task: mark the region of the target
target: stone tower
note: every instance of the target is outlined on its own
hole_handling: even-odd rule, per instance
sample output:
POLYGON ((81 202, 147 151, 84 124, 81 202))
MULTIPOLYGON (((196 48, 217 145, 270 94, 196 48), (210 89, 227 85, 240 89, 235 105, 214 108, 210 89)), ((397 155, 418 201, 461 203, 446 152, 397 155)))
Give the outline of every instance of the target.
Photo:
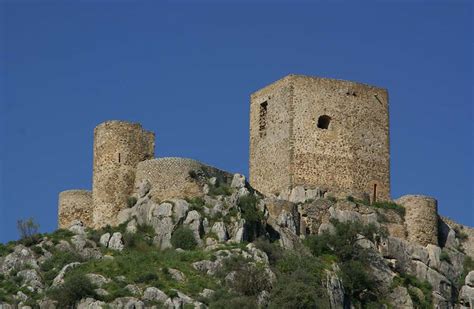
POLYGON ((134 188, 135 172, 137 163, 154 157, 154 133, 146 131, 138 124, 120 121, 107 121, 97 126, 94 131, 93 184, 92 196, 93 202, 93 227, 97 228, 102 227, 108 224, 115 225, 118 212, 122 209, 127 207, 127 200, 134 188))
POLYGON ((253 187, 265 194, 283 194, 297 186, 324 188, 334 192, 357 196, 368 196, 373 200, 386 200, 390 198, 389 133, 388 93, 385 89, 353 82, 296 75, 289 75, 256 92, 251 95, 250 114, 250 182, 253 187))

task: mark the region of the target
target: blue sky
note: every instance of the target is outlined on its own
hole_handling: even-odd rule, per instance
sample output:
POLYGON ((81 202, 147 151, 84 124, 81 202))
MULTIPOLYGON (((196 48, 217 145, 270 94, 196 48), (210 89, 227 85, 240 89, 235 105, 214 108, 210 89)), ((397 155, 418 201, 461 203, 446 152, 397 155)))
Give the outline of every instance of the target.
POLYGON ((290 73, 295 73, 358 81, 388 88, 390 97, 391 159, 392 197, 415 192, 438 198, 440 213, 474 227, 473 199, 473 38, 472 5, 469 1, 415 2, 318 2, 314 4, 298 2, 219 2, 103 1, 3 1, 0 5, 0 83, 0 242, 17 239, 16 219, 33 217, 40 223, 42 232, 55 230, 57 222, 57 195, 62 189, 91 188, 93 127, 109 118, 141 122, 145 128, 157 132, 156 155, 191 157, 233 172, 248 173, 248 118, 250 93, 290 73))

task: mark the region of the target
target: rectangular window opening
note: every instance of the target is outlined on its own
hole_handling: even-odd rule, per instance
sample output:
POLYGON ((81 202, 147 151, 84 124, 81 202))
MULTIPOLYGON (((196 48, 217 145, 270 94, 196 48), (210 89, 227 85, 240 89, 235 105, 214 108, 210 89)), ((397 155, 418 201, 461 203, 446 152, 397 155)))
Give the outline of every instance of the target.
POLYGON ((266 132, 267 118, 266 120, 267 114, 267 109, 268 103, 269 102, 265 101, 264 102, 260 104, 259 119, 259 133, 261 137, 265 135, 266 134, 265 130, 266 132))

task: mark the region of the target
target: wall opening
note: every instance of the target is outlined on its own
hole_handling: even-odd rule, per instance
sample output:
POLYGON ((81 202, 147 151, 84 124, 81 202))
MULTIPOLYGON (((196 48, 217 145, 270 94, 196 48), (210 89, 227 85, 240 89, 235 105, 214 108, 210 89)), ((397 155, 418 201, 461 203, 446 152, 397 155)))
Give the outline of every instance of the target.
POLYGON ((372 203, 375 203, 377 200, 377 184, 374 184, 373 188, 373 192, 372 203))
POLYGON ((329 126, 331 119, 332 118, 326 115, 323 115, 318 118, 317 127, 321 129, 328 129, 329 127, 329 126))
POLYGON ((121 155, 122 154, 118 153, 118 163, 121 163, 121 155))
POLYGON ((259 132, 260 136, 264 136, 266 132, 267 118, 266 120, 267 114, 268 102, 266 101, 260 104, 259 117, 259 132))

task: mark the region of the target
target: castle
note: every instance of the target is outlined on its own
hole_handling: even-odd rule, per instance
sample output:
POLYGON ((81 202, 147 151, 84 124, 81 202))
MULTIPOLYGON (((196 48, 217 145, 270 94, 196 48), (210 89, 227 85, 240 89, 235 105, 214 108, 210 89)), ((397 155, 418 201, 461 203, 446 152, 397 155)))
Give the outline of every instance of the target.
MULTIPOLYGON (((250 185, 265 195, 288 201, 291 192, 296 188, 306 190, 319 190, 343 197, 350 196, 372 202, 390 200, 390 161, 388 111, 388 92, 384 89, 354 82, 295 75, 289 75, 252 94, 250 101, 250 185)), ((192 174, 199 171, 223 181, 233 178, 231 174, 190 159, 180 158, 154 158, 155 135, 137 124, 121 121, 106 121, 94 129, 93 190, 70 190, 59 193, 59 228, 66 228, 75 220, 80 220, 88 227, 99 228, 108 225, 117 225, 117 214, 128 206, 128 199, 139 190, 140 184, 147 181, 151 186, 151 194, 157 202, 177 197, 202 196, 202 191, 192 174)), ((423 196, 409 195, 396 200, 406 208, 405 226, 399 236, 424 245, 438 243, 438 224, 437 203, 435 199, 423 196)))

